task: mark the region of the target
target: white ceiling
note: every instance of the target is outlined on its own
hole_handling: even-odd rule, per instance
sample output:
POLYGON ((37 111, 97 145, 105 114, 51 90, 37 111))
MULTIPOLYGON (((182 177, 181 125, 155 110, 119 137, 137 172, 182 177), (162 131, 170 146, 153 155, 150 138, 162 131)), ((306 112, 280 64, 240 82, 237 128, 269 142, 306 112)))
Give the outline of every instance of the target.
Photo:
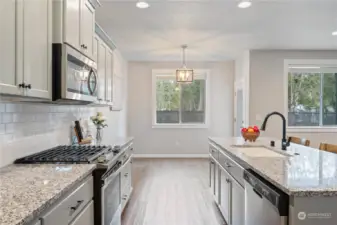
POLYGON ((137 0, 101 0, 102 6, 97 10, 96 20, 110 36, 122 53, 128 60, 145 61, 150 60, 154 61, 181 60, 181 53, 180 46, 188 43, 187 60, 195 60, 216 61, 234 58, 246 49, 337 49, 337 36, 332 36, 332 31, 337 30, 337 0, 253 0, 253 7, 246 9, 237 9, 237 0, 179 0, 175 1, 161 0, 149 0, 151 7, 147 9, 138 9, 135 5, 137 0))

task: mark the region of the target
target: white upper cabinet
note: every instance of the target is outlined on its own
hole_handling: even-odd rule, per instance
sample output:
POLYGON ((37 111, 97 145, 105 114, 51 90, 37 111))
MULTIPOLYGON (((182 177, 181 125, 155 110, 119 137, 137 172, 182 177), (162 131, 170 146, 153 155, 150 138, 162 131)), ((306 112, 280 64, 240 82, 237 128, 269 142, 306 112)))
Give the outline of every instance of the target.
POLYGON ((52 65, 51 61, 52 41, 52 19, 51 0, 40 1, 20 0, 0 1, 0 17, 1 31, 5 31, 0 36, 0 93, 4 94, 19 95, 49 99, 51 98, 51 79, 52 65))
POLYGON ((82 0, 81 13, 81 25, 80 23, 81 31, 81 45, 83 46, 84 52, 84 53, 90 57, 93 57, 93 47, 94 35, 95 17, 95 13, 94 9, 91 4, 88 0, 82 0))
POLYGON ((51 76, 52 58, 51 56, 52 36, 51 8, 51 0, 37 1, 33 1, 25 0, 24 3, 23 30, 23 34, 18 33, 23 36, 23 74, 26 93, 27 96, 46 98, 51 98, 51 76))
MULTIPOLYGON (((90 58, 93 58, 93 53, 94 37, 95 15, 95 9, 88 0, 63 0, 65 11, 63 16, 64 18, 64 35, 63 40, 67 43, 90 58)), ((55 29, 60 29, 58 28, 63 26, 58 23, 55 29)), ((56 14, 54 18, 57 22, 59 18, 56 14)), ((54 2, 56 1, 55 5, 59 4, 59 0, 53 0, 54 2)), ((58 8, 57 12, 62 11, 58 8)), ((56 30, 55 32, 61 32, 56 30)))
POLYGON ((17 95, 21 95, 23 89, 18 88, 18 84, 22 82, 22 78, 18 77, 18 74, 16 70, 16 20, 17 22, 16 14, 16 2, 7 0, 8 1, 0 1, 0 30, 2 31, 0 35, 0 70, 1 68, 0 77, 0 93, 10 94, 17 95))
POLYGON ((112 101, 113 82, 113 53, 109 48, 106 53, 106 101, 109 103, 113 102, 112 101))
POLYGON ((114 61, 113 70, 113 97, 112 95, 113 102, 113 106, 114 110, 122 110, 123 106, 123 102, 124 98, 123 93, 125 82, 125 78, 126 74, 125 67, 123 64, 123 60, 121 57, 121 55, 117 54, 117 51, 114 52, 114 56, 113 63, 114 61))
POLYGON ((65 37, 65 42, 77 49, 81 50, 80 35, 80 20, 81 4, 81 0, 66 0, 65 2, 64 0, 65 8, 65 37))
POLYGON ((96 35, 94 36, 93 47, 93 59, 96 63, 98 60, 98 47, 100 40, 98 36, 96 35))
POLYGON ((100 41, 98 47, 98 58, 97 62, 98 72, 98 100, 100 101, 104 101, 106 98, 105 85, 106 87, 106 56, 107 48, 103 41, 100 41))

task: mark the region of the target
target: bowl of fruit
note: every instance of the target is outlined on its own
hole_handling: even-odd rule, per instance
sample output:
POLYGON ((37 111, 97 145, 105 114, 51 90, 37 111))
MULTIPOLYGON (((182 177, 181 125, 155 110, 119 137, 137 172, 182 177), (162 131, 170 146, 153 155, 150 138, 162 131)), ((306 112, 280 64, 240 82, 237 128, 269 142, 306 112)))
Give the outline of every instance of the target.
POLYGON ((260 131, 258 127, 256 126, 250 126, 248 127, 243 127, 241 130, 241 134, 245 141, 255 142, 259 136, 260 135, 260 131))

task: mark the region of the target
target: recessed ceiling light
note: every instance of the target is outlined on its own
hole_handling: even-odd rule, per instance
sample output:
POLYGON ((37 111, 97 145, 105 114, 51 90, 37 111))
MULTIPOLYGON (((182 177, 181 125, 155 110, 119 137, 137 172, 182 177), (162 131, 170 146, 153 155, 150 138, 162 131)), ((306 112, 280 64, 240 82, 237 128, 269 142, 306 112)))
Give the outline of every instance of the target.
POLYGON ((333 32, 332 33, 333 36, 337 36, 337 31, 335 31, 333 32))
POLYGON ((144 9, 149 7, 150 6, 149 3, 148 3, 145 1, 138 1, 136 5, 138 8, 144 9))
POLYGON ((240 3, 238 5, 239 8, 249 8, 252 4, 252 2, 248 0, 244 0, 240 1, 240 3))

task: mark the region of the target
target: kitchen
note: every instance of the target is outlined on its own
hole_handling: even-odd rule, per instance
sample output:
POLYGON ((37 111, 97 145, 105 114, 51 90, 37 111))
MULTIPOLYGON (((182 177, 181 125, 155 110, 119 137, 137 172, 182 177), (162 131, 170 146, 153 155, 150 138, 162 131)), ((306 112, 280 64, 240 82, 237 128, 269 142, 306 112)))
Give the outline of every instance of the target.
POLYGON ((300 1, 267 3, 262 1, 186 2, 67 0, 7 0, 0 3, 0 22, 2 30, 0 42, 0 190, 0 224, 12 225, 63 224, 82 225, 103 224, 172 224, 179 225, 196 224, 267 225, 280 224, 299 225, 322 224, 332 225, 337 223, 337 213, 334 208, 337 194, 337 154, 318 150, 320 142, 336 145, 336 125, 333 94, 330 101, 322 99, 337 91, 334 84, 337 65, 335 4, 332 0, 324 3, 313 0, 303 8, 300 1), (324 93, 309 100, 296 91, 301 82, 324 93), (260 136, 255 142, 244 141, 240 128, 256 125, 260 136), (277 116, 271 116, 264 132, 261 126, 267 114, 274 110, 285 115, 285 127, 277 116), (290 135, 310 139, 310 147, 287 142, 290 135), (282 44, 277 37, 288 31, 306 41, 300 42, 284 35, 282 44), (298 74, 314 74, 311 80, 298 80, 298 74), (276 25, 268 22, 269 10, 274 13, 276 25), (187 84, 177 84, 178 79, 187 79, 187 84), (176 76, 176 70, 184 72, 186 76, 176 76), (222 21, 224 14, 233 21, 222 21), (258 22, 262 24, 256 29, 251 28, 258 22), (310 104, 310 111, 302 110, 310 104), (261 29, 267 34, 261 38, 261 29), (237 33, 232 28, 239 26, 237 33))

